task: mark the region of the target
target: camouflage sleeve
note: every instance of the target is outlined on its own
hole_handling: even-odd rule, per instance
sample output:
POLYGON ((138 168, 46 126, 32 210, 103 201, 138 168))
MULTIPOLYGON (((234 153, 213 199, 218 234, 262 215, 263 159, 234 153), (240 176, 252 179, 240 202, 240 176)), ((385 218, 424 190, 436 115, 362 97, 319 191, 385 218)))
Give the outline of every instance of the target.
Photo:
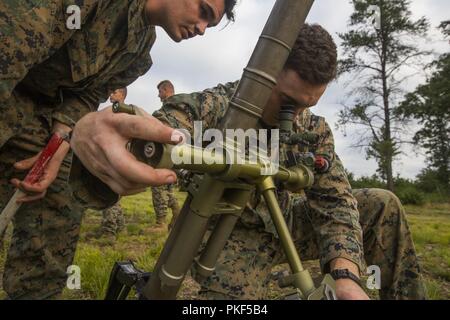
POLYGON ((335 153, 334 148, 334 141, 332 132, 325 120, 322 117, 317 125, 318 129, 321 134, 321 139, 315 152, 326 156, 332 160, 331 166, 328 172, 315 175, 315 184, 306 192, 312 215, 312 220, 319 248, 321 267, 324 272, 328 272, 328 266, 329 262, 336 258, 344 258, 353 262, 359 266, 360 270, 363 270, 363 264, 362 231, 359 221, 359 213, 357 207, 357 200, 352 196, 352 191, 342 164, 339 158, 335 153))
POLYGON ((91 111, 95 111, 99 108, 100 103, 105 102, 108 96, 106 91, 98 90, 85 90, 78 94, 69 93, 65 93, 63 102, 58 108, 53 111, 52 115, 52 119, 64 124, 72 128, 78 120, 91 111))
POLYGON ((190 94, 181 94, 173 96, 166 101, 161 109, 152 114, 160 120, 173 128, 184 129, 188 130, 192 137, 195 121, 201 121, 203 130, 216 127, 220 120, 224 115, 227 109, 229 103, 237 87, 238 82, 231 82, 224 85, 220 84, 216 87, 199 92, 190 94))
MULTIPOLYGON (((26 76, 28 72, 33 66, 42 62, 58 49, 62 47, 70 38, 75 30, 69 30, 66 26, 66 1, 62 0, 43 1, 37 0, 30 0, 28 1, 20 0, 18 1, 0 1, 0 8, 0 60, 0 101, 5 101, 11 96, 12 92, 18 83, 26 76)), ((90 0, 83 3, 81 21, 83 22, 87 15, 91 13, 96 4, 96 0, 90 0)))

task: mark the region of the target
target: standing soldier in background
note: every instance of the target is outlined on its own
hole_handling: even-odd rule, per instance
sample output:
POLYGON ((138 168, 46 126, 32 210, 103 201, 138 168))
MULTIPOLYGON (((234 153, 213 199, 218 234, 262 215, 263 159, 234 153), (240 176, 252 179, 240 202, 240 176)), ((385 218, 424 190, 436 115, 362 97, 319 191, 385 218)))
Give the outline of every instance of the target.
MULTIPOLYGON (((174 193, 174 184, 171 184, 158 187, 152 187, 152 198, 153 206, 155 211, 156 219, 156 224, 155 229, 164 229, 166 226, 166 222, 167 210, 170 206, 172 213, 172 218, 168 228, 171 229, 180 211, 179 205, 174 193)), ((167 99, 175 94, 174 85, 168 80, 164 80, 158 84, 157 88, 159 93, 158 96, 163 104, 167 99)))
MULTIPOLYGON (((101 234, 115 237, 125 226, 125 221, 124 214, 119 201, 115 205, 110 208, 106 209, 102 211, 101 234)), ((124 103, 127 96, 127 88, 123 87, 112 92, 110 96, 110 102, 114 104, 116 102, 120 103, 124 103)))
POLYGON ((174 85, 168 80, 164 80, 159 83, 157 87, 158 91, 158 96, 163 103, 166 102, 164 101, 175 94, 175 92, 174 85))

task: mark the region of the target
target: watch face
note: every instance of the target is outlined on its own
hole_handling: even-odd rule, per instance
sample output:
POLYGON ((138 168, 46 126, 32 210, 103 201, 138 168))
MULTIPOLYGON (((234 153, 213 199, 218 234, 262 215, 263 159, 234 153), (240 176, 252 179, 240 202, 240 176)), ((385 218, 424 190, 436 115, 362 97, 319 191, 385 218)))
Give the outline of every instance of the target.
POLYGON ((348 270, 346 269, 342 270, 338 270, 338 274, 341 276, 348 276, 349 274, 348 270))
POLYGON ((340 277, 346 276, 349 273, 345 272, 348 270, 342 269, 336 269, 331 272, 331 273, 333 276, 340 277))

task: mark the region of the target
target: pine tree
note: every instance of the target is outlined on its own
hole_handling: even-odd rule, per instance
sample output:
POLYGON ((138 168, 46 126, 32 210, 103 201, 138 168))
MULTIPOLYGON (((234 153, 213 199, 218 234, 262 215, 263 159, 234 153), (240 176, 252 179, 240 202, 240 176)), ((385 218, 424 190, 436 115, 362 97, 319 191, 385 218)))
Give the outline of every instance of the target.
POLYGON ((412 65, 417 65, 422 57, 430 53, 417 48, 416 39, 425 36, 428 30, 428 22, 424 17, 414 22, 411 17, 410 2, 406 0, 351 0, 354 10, 349 23, 350 31, 338 35, 342 40, 342 48, 345 56, 340 61, 339 75, 349 74, 353 80, 358 82, 349 93, 352 99, 351 105, 346 105, 339 115, 338 125, 344 128, 349 125, 355 125, 363 129, 358 132, 358 139, 354 146, 365 148, 368 158, 375 158, 378 164, 378 172, 386 182, 388 189, 394 190, 393 171, 393 161, 400 152, 402 125, 401 120, 394 112, 403 93, 402 86, 404 82, 411 74, 407 69, 412 65))
MULTIPOLYGON (((442 55, 439 59, 432 64, 434 71, 431 76, 424 85, 420 85, 415 91, 407 95, 396 113, 403 116, 407 119, 414 119, 419 122, 420 128, 415 134, 413 140, 416 145, 425 149, 429 166, 428 169, 438 172, 436 176, 442 186, 450 191, 450 52, 442 55)), ((450 25, 450 21, 446 21, 440 25, 445 36, 450 36, 450 31, 448 27, 450 25)))

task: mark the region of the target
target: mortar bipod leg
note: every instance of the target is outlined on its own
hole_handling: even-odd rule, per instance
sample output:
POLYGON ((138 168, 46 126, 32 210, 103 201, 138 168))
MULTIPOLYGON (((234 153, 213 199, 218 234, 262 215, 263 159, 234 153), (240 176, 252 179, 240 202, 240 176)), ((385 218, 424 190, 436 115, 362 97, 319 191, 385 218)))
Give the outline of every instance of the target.
POLYGON ((214 270, 218 259, 225 246, 225 245, 233 230, 237 221, 242 214, 248 202, 255 187, 246 183, 230 182, 221 182, 223 192, 221 201, 216 208, 216 213, 221 215, 210 236, 203 251, 196 260, 195 268, 197 280, 200 281, 210 276, 214 270))
POLYGON ((310 294, 316 290, 312 279, 308 271, 304 270, 299 256, 287 225, 285 221, 277 200, 275 193, 276 188, 272 178, 268 176, 257 185, 264 198, 267 206, 268 206, 271 217, 276 229, 282 246, 288 262, 290 266, 292 273, 290 276, 291 281, 289 284, 300 290, 302 300, 307 298, 310 294))
POLYGON ((218 244, 211 245, 205 256, 208 265, 215 266, 216 261, 238 218, 244 209, 253 190, 254 186, 243 183, 227 182, 221 181, 206 174, 201 176, 195 176, 188 190, 189 196, 178 219, 166 243, 150 279, 143 292, 147 299, 175 299, 185 275, 192 265, 198 253, 207 229, 209 220, 213 215, 222 214, 226 215, 215 236, 218 244))
POLYGON ((225 214, 220 217, 220 218, 208 239, 208 241, 200 256, 195 259, 195 274, 196 280, 200 283, 207 278, 214 272, 217 261, 224 248, 226 243, 230 236, 239 217, 233 215, 225 214))
POLYGON ((178 292, 186 274, 192 264, 194 258, 198 251, 203 238, 207 229, 208 218, 198 216, 190 210, 191 197, 190 195, 186 201, 164 246, 149 280, 142 292, 145 298, 151 300, 172 300, 176 299, 178 292))

